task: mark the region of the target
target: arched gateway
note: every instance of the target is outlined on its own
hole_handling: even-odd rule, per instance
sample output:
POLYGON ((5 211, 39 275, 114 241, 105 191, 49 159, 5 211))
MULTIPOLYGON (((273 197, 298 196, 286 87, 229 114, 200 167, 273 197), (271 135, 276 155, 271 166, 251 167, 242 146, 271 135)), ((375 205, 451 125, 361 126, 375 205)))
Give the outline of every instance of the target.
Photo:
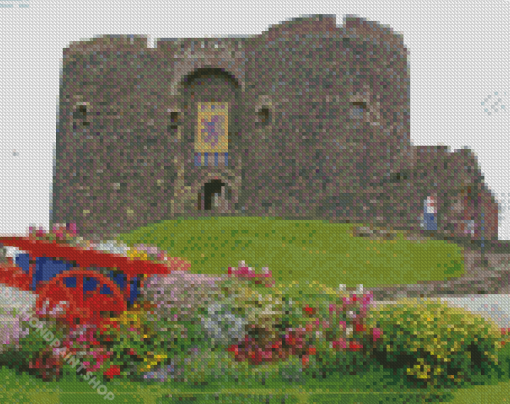
POLYGON ((214 211, 220 213, 227 213, 229 209, 229 202, 231 194, 230 190, 225 183, 218 179, 214 179, 204 184, 202 191, 198 193, 197 210, 214 211))

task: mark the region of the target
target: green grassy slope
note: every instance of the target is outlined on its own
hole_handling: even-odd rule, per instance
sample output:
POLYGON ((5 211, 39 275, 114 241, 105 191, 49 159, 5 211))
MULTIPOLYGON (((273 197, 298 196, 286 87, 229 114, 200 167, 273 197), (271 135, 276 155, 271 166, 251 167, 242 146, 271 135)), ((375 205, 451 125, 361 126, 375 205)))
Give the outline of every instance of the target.
POLYGON ((244 260, 247 265, 259 272, 264 267, 269 267, 277 284, 288 285, 298 283, 302 289, 313 283, 336 290, 341 283, 353 288, 362 283, 365 288, 382 285, 415 283, 421 281, 445 280, 451 277, 460 277, 465 273, 461 248, 443 241, 431 240, 424 243, 414 243, 406 240, 401 232, 393 241, 377 241, 351 237, 353 224, 331 224, 320 221, 299 221, 277 220, 270 218, 195 218, 184 220, 166 221, 120 235, 118 239, 130 246, 138 244, 150 244, 167 251, 170 256, 184 258, 191 262, 190 272, 200 274, 226 274, 229 267, 237 267, 239 261, 244 260))

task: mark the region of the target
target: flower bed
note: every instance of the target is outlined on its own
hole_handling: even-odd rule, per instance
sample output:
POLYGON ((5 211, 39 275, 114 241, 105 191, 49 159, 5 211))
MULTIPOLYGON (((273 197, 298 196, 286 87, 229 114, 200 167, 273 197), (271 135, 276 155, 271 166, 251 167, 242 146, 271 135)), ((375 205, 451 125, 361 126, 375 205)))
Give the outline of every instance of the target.
MULTIPOLYGON (((155 314, 157 307, 153 303, 141 301, 130 310, 105 322, 101 328, 85 325, 67 330, 56 321, 54 325, 55 333, 59 332, 65 342, 64 347, 74 353, 83 363, 87 370, 100 376, 106 381, 113 379, 146 380, 156 376, 162 380, 171 375, 175 381, 189 382, 189 374, 199 374, 182 362, 206 350, 210 358, 217 357, 217 366, 225 362, 232 368, 245 362, 254 371, 259 367, 271 364, 279 366, 279 375, 286 380, 295 380, 298 373, 324 378, 332 372, 354 374, 368 370, 369 364, 377 362, 389 368, 395 368, 395 359, 401 358, 402 375, 411 383, 439 384, 458 383, 468 380, 472 365, 467 359, 466 352, 482 358, 479 367, 490 367, 497 363, 497 349, 505 348, 508 336, 472 316, 441 315, 450 320, 442 329, 434 319, 433 306, 417 307, 414 311, 409 307, 400 305, 390 308, 371 309, 373 294, 364 294, 361 287, 352 296, 341 289, 333 295, 328 295, 328 303, 309 302, 303 304, 296 302, 276 288, 269 271, 258 276, 240 260, 238 269, 229 267, 228 278, 221 283, 221 293, 207 306, 199 307, 192 316, 173 321, 167 317, 163 323, 155 314), (228 319, 236 323, 235 332, 226 327, 228 319), (431 341, 419 343, 419 336, 429 335, 431 341), (260 288, 271 288, 269 294, 259 294, 260 288), (227 343, 232 338, 238 339, 236 343, 227 343), (402 335, 409 336, 408 341, 402 340, 402 335), (461 323, 463 331, 457 332, 461 323), (426 325, 437 324, 431 328, 426 325)), ((30 358, 29 367, 47 381, 62 374, 62 363, 58 350, 51 350, 40 340, 29 336, 20 338, 20 345, 26 358, 30 358)), ((164 261, 164 255, 148 246, 139 245, 137 249, 125 252, 144 259, 151 257, 164 261)), ((72 241, 59 232, 60 240, 72 241)), ((213 374, 208 378, 202 375, 202 381, 213 380, 213 374)), ((195 370, 201 360, 196 359, 193 366, 195 370)), ((54 237, 38 233, 37 237, 54 237)))

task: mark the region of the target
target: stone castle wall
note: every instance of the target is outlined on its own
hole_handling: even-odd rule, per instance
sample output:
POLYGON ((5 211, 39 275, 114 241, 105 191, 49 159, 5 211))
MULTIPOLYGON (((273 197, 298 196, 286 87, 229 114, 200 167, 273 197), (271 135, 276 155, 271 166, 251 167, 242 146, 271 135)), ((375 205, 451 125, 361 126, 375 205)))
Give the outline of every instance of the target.
POLYGON ((412 146, 410 135, 410 73, 403 38, 387 27, 355 17, 346 17, 343 26, 337 26, 335 16, 318 15, 281 23, 254 37, 158 40, 156 48, 147 48, 147 38, 131 36, 108 36, 71 44, 63 53, 51 223, 75 222, 84 235, 110 237, 155 222, 186 216, 274 216, 335 222, 377 222, 408 228, 419 228, 424 198, 435 193, 438 199, 438 231, 459 232, 455 225, 467 215, 476 221, 474 238, 481 237, 481 212, 485 212, 483 236, 487 239, 497 237, 497 204, 485 185, 475 157, 465 149, 451 153, 443 147, 412 146), (223 106, 228 113, 210 112, 223 106), (221 202, 212 203, 219 194, 221 202))

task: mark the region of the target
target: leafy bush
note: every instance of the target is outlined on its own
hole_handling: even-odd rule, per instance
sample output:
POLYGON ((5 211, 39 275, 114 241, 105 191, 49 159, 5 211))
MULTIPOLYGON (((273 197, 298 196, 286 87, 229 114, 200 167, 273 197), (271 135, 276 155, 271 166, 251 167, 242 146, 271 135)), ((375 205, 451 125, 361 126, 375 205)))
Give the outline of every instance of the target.
POLYGON ((172 357, 183 357, 188 356, 193 348, 210 345, 210 341, 204 335, 202 328, 197 320, 175 321, 166 321, 158 320, 157 315, 152 312, 151 305, 143 304, 142 308, 138 306, 132 311, 125 312, 119 318, 110 320, 116 327, 104 327, 97 335, 98 339, 104 343, 112 354, 100 369, 104 372, 113 367, 120 369, 120 376, 126 376, 133 380, 139 380, 143 378, 144 374, 165 365, 169 365, 172 357))
POLYGON ((23 319, 29 319, 30 315, 20 311, 13 309, 5 314, 5 315, 10 317, 10 319, 2 323, 1 336, 0 342, 2 345, 1 347, 2 351, 6 350, 11 349, 17 344, 20 338, 21 338, 29 332, 28 328, 23 328, 21 323, 23 319))
POLYGON ((501 337, 501 332, 495 324, 487 321, 482 317, 460 308, 452 308, 438 301, 437 303, 417 304, 399 304, 379 307, 371 311, 368 318, 376 323, 383 331, 382 343, 375 347, 373 354, 383 366, 401 372, 411 384, 420 386, 429 385, 447 386, 471 381, 470 375, 487 372, 498 364, 497 351, 497 342, 501 337))
POLYGON ((216 283, 218 278, 202 276, 194 276, 193 274, 179 273, 165 275, 153 275, 144 284, 140 291, 141 298, 145 301, 155 305, 155 312, 158 316, 158 319, 167 322, 178 320, 188 319, 191 317, 196 318, 196 311, 205 306, 214 300, 214 296, 218 290, 216 283))
POLYGON ((50 380, 57 376, 61 376, 61 369, 63 361, 57 358, 53 354, 53 350, 50 344, 56 339, 63 342, 70 329, 66 323, 51 317, 45 320, 40 320, 37 324, 35 328, 29 323, 34 315, 32 312, 18 314, 19 325, 16 329, 19 338, 16 343, 12 343, 2 355, 2 363, 11 368, 21 371, 28 371, 33 374, 41 376, 46 380, 50 380))
MULTIPOLYGON (((290 327, 302 325, 304 317, 301 308, 290 299, 287 295, 276 290, 271 293, 263 286, 255 286, 232 280, 222 282, 222 294, 217 299, 223 310, 224 315, 231 314, 237 319, 238 327, 231 331, 229 343, 235 343, 235 339, 240 336, 239 330, 244 326, 245 335, 256 339, 261 346, 266 345, 283 337, 285 330, 290 327)), ((228 324, 221 324, 224 331, 228 324)), ((205 312, 203 318, 208 318, 205 312)), ((221 342, 227 342, 224 337, 221 342)))
POLYGON ((243 338, 246 332, 246 327, 250 322, 239 316, 235 316, 229 308, 228 302, 220 304, 221 303, 213 302, 207 308, 207 315, 201 317, 201 323, 207 334, 211 340, 219 345, 228 345, 237 342, 243 338))

